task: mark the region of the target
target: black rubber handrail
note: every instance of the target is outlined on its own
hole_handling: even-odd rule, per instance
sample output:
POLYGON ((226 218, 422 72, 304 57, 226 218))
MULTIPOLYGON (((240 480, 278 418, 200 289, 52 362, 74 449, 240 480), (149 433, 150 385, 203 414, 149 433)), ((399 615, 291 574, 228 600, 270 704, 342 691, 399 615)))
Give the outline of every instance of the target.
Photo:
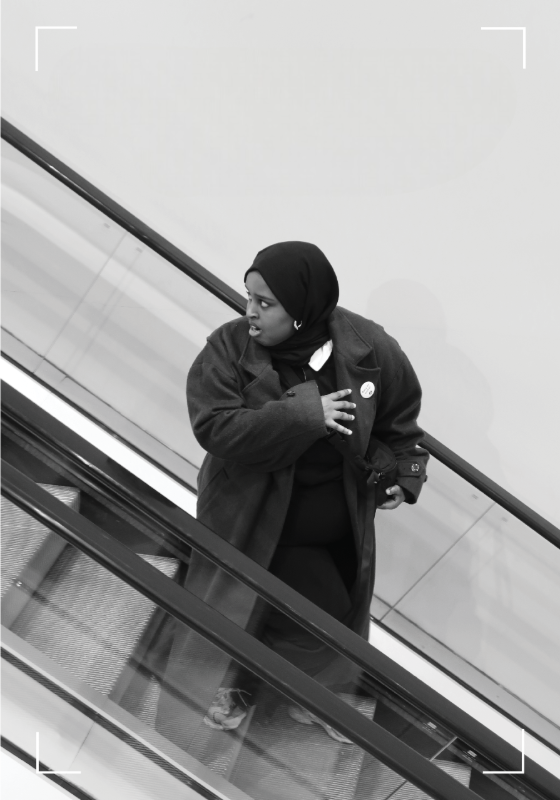
POLYGON ((361 747, 436 800, 480 800, 479 796, 440 769, 427 759, 376 723, 367 719, 349 705, 219 613, 169 579, 158 570, 94 524, 66 506, 2 459, 2 494, 15 504, 181 622, 191 628, 293 701, 300 704, 340 731, 361 747))
MULTIPOLYGON (((157 492, 146 493, 136 486, 123 487, 123 471, 101 452, 9 385, 2 382, 2 401, 4 424, 7 434, 23 440, 25 449, 37 450, 48 463, 54 463, 79 488, 98 496, 110 506, 119 506, 131 521, 143 528, 150 526, 160 541, 167 539, 173 545, 189 545, 279 609, 398 695, 406 703, 422 711, 444 728, 449 728, 469 746, 484 756, 510 770, 519 759, 519 751, 423 682, 257 564, 185 512, 164 501, 159 503, 157 492)), ((526 759, 525 777, 529 785, 542 792, 560 795, 560 783, 531 759, 526 759)))
POLYGON ((422 444, 430 454, 491 499, 555 546, 560 548, 560 530, 547 520, 451 450, 426 432, 422 444))
POLYGON ((224 302, 234 310, 239 311, 241 296, 213 274, 119 204, 2 117, 1 122, 1 132, 2 138, 115 222, 224 302))
MULTIPOLYGON (((225 303, 240 314, 245 314, 245 302, 243 297, 223 281, 186 254, 76 172, 35 142, 3 117, 1 123, 2 138, 113 220, 225 303)), ((560 549, 560 530, 544 518, 427 433, 423 444, 432 455, 551 543, 560 549)))

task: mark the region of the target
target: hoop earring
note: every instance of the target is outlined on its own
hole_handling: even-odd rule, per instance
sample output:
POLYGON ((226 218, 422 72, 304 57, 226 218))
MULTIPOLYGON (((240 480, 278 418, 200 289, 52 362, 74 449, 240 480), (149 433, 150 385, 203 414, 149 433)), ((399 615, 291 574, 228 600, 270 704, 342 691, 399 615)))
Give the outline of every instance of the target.
POLYGON ((301 327, 302 327, 303 322, 300 322, 298 326, 298 324, 295 319, 294 322, 294 327, 298 332, 301 327))

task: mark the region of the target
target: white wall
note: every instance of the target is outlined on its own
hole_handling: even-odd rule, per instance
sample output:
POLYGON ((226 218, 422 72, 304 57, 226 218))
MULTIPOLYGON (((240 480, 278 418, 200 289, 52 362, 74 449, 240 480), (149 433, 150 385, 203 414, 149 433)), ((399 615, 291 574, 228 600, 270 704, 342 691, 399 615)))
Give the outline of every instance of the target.
POLYGON ((0 751, 1 781, 2 792, 5 800, 17 800, 21 798, 35 798, 35 800, 62 800, 72 796, 62 789, 45 776, 39 774, 33 769, 25 765, 15 757, 7 754, 5 750, 0 751))
POLYGON ((400 340, 416 367, 425 389, 422 423, 428 431, 557 524, 558 400, 559 289, 558 200, 560 122, 558 108, 560 7, 552 0, 409 0, 281 0, 163 0, 159 2, 71 0, 3 0, 3 116, 239 290, 244 270, 261 247, 283 239, 306 239, 322 247, 341 277, 342 304, 379 321, 400 340), (480 26, 527 26, 527 68, 523 71, 521 32, 482 32, 480 26), (34 29, 35 25, 77 25, 79 29, 39 32, 39 71, 35 72, 34 29))

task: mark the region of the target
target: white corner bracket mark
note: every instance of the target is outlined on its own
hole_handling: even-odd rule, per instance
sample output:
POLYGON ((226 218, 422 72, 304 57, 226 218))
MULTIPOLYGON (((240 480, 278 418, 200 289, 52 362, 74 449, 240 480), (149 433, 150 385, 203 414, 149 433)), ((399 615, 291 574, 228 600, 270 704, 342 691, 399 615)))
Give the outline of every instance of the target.
POLYGON ((523 61, 523 69, 526 69, 526 27, 481 27, 481 30, 486 31, 522 31, 523 35, 522 39, 523 61))
POLYGON ((521 729, 521 770, 517 771, 483 771, 483 774, 498 775, 520 775, 525 774, 525 733, 524 729, 521 729))
POLYGON ((40 769, 39 752, 39 732, 36 732, 36 768, 35 770, 37 774, 42 774, 46 775, 55 774, 59 775, 64 774, 81 774, 81 771, 65 771, 43 770, 40 769))
POLYGON ((35 71, 38 71, 38 44, 39 30, 50 30, 54 29, 58 30, 67 29, 77 29, 77 26, 35 26, 35 71))

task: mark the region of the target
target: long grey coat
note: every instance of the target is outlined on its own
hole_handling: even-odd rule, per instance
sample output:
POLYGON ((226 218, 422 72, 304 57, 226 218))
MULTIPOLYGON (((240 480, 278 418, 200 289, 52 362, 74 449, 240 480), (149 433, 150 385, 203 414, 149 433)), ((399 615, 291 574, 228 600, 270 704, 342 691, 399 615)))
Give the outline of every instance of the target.
MULTIPOLYGON (((291 496, 295 461, 318 439, 327 434, 317 382, 309 380, 284 393, 267 351, 248 335, 248 322, 242 317, 217 328, 193 364, 187 380, 188 407, 194 435, 207 453, 198 477, 198 520, 264 567, 269 566, 280 536, 291 496)), ((365 456, 371 435, 383 441, 394 451, 398 461, 398 482, 406 491, 407 502, 415 502, 424 481, 428 453, 418 446, 423 434, 417 423, 422 391, 413 369, 397 342, 377 324, 338 306, 329 320, 338 389, 352 388, 351 401, 356 403, 355 420, 343 424, 354 432, 345 439, 352 455, 365 456), (364 399, 359 390, 368 381, 376 387, 372 396, 364 399)), ((228 661, 198 636, 176 635, 166 676, 172 685, 182 686, 199 710, 188 721, 171 694, 163 692, 158 711, 159 729, 184 748, 222 680, 228 661)), ((366 639, 375 569, 374 504, 358 491, 355 474, 344 460, 343 479, 358 557, 358 576, 352 594, 352 608, 344 623, 366 639)), ((256 600, 254 593, 194 553, 185 587, 242 627, 250 628, 256 600)), ((327 684, 340 680, 341 659, 326 659, 325 672, 315 678, 327 684)))

